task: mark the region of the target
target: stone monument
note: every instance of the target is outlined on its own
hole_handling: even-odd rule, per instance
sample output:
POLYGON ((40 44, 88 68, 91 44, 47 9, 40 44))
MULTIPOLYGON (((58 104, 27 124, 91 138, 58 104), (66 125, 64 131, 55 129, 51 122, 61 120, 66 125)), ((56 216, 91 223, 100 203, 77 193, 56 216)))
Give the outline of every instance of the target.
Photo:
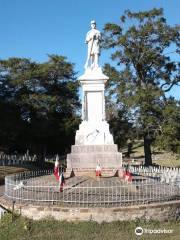
POLYGON ((85 73, 77 79, 80 81, 82 88, 82 121, 79 127, 79 130, 76 131, 75 141, 75 145, 71 146, 71 153, 67 155, 67 174, 73 171, 75 175, 81 175, 81 173, 95 171, 97 164, 101 164, 100 165, 102 169, 102 173, 106 173, 106 175, 114 175, 122 164, 122 154, 118 152, 117 145, 114 144, 113 137, 109 130, 109 125, 106 120, 105 109, 105 84, 108 80, 107 76, 103 74, 101 67, 99 67, 100 45, 101 37, 101 33, 96 28, 96 22, 91 20, 91 30, 87 34, 85 42, 88 44, 88 50, 87 59, 85 65, 85 73))

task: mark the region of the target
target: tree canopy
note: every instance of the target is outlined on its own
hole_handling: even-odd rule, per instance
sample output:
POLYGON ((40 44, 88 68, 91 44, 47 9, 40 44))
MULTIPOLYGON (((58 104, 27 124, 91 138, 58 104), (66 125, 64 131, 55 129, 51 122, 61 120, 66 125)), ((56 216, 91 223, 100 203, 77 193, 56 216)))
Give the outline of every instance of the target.
POLYGON ((0 113, 1 117, 0 132, 0 145, 9 150, 9 151, 16 150, 24 151, 27 148, 35 152, 43 153, 53 153, 58 152, 62 154, 68 149, 73 142, 74 138, 74 132, 79 122, 78 114, 78 110, 80 106, 78 95, 78 84, 76 80, 76 75, 73 64, 67 61, 66 57, 55 55, 49 55, 48 61, 43 63, 37 63, 28 59, 20 58, 10 58, 7 60, 0 60, 0 113))
MULTIPOLYGON (((180 63, 172 59, 168 52, 172 49, 178 56, 180 43, 179 26, 172 26, 168 25, 164 16, 163 15, 163 10, 155 8, 149 11, 133 12, 126 10, 118 23, 107 23, 104 28, 104 41, 103 46, 107 49, 111 48, 113 52, 111 57, 113 61, 116 61, 117 66, 113 67, 108 64, 105 65, 105 71, 109 74, 111 81, 111 93, 116 100, 116 104, 122 104, 126 106, 131 116, 131 118, 141 129, 144 140, 145 163, 148 165, 152 164, 151 151, 151 145, 157 134, 162 137, 162 132, 160 130, 162 126, 160 119, 169 117, 163 111, 162 106, 167 103, 167 99, 166 92, 170 91, 174 85, 180 85, 179 70, 180 63)), ((179 114, 179 110, 176 100, 170 100, 175 102, 171 106, 176 106, 176 113, 179 114)), ((164 120, 167 124, 171 122, 164 120)))

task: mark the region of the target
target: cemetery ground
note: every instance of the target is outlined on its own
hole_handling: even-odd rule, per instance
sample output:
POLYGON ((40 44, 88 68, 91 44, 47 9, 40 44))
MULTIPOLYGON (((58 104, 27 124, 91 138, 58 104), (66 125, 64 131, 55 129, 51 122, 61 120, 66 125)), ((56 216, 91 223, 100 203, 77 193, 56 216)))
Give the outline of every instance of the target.
MULTIPOLYGON (((33 162, 31 165, 18 166, 17 164, 17 166, 7 165, 9 166, 5 165, 4 166, 0 165, 0 186, 4 184, 5 176, 12 174, 23 172, 31 170, 41 170, 41 168, 36 166, 33 162)), ((47 168, 47 170, 50 166, 52 169, 54 165, 51 163, 46 163, 45 168, 47 168)))
MULTIPOLYGON (((174 154, 171 152, 167 152, 162 150, 158 150, 156 147, 152 147, 152 159, 153 165, 157 165, 168 167, 180 167, 180 154, 174 154)), ((123 154, 127 160, 129 158, 131 161, 131 164, 136 165, 136 163, 138 163, 137 165, 141 163, 143 164, 143 162, 141 162, 144 158, 144 150, 143 141, 137 140, 135 140, 132 146, 130 156, 128 157, 126 157, 127 152, 127 148, 122 149, 123 154), (133 159, 134 161, 133 163, 132 161, 133 159)))
MULTIPOLYGON (((133 240, 137 239, 152 240, 154 239, 159 240, 163 239, 164 240, 178 240, 180 235, 180 220, 163 222, 142 220, 138 219, 134 221, 117 221, 109 223, 104 222, 100 224, 94 221, 82 222, 77 221, 75 222, 58 221, 51 218, 40 220, 34 220, 25 218, 19 215, 12 216, 12 213, 7 213, 0 219, 0 240, 31 240, 42 240, 51 240, 49 239, 58 240, 62 239, 65 240, 72 239, 85 240, 83 239, 92 240, 108 240, 112 239, 133 240), (141 227, 144 229, 160 229, 173 230, 173 233, 163 233, 159 234, 151 233, 146 233, 140 236, 136 236, 135 231, 135 227, 141 227)), ((160 165, 170 167, 180 167, 180 161, 179 156, 175 156, 169 153, 162 152, 158 153, 153 161, 156 165, 160 165)), ((4 183, 4 177, 7 175, 24 171, 38 169, 33 166, 0 166, 0 189, 4 183)), ((143 151, 143 147, 137 144, 133 146, 132 153, 130 157, 135 158, 135 162, 142 158, 143 151)))
POLYGON ((4 183, 4 179, 6 175, 8 175, 16 173, 23 172, 28 170, 29 169, 24 167, 8 166, 0 166, 0 185, 3 185, 4 183))
POLYGON ((109 223, 104 222, 100 224, 96 222, 91 221, 85 222, 74 222, 58 221, 50 218, 37 221, 34 221, 20 216, 16 216, 12 219, 12 214, 5 214, 0 223, 0 240, 48 240, 52 239, 55 240, 67 240, 72 239, 85 240, 117 240, 133 240, 137 239, 152 240, 154 239, 159 240, 163 239, 164 240, 178 240, 180 235, 180 221, 171 221, 162 223, 157 221, 150 221, 146 222, 145 220, 127 221, 117 221, 109 223), (135 228, 140 226, 144 229, 160 229, 173 230, 173 233, 160 233, 162 234, 154 233, 145 233, 140 236, 135 236, 135 228))
MULTIPOLYGON (((9 166, 11 165, 5 166, 7 165, 3 166, 1 164, 0 169, 0 196, 3 195, 4 191, 5 176, 12 174, 23 172, 31 170, 39 170, 40 168, 36 166, 33 163, 32 165, 22 166, 23 167, 19 166, 9 166)), ((53 166, 52 163, 48 163, 50 164, 46 164, 47 166, 46 165, 47 169, 50 165, 51 167, 53 166)))

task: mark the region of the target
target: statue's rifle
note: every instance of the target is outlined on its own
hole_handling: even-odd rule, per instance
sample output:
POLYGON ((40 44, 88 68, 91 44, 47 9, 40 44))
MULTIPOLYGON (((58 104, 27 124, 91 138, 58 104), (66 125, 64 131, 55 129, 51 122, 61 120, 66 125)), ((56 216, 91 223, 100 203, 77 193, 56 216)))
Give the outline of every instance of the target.
POLYGON ((95 35, 94 34, 92 41, 91 47, 88 58, 90 58, 91 54, 93 48, 94 40, 95 35))
POLYGON ((93 37, 91 47, 89 52, 88 55, 85 66, 86 69, 91 55, 91 54, 94 42, 94 35, 93 37))

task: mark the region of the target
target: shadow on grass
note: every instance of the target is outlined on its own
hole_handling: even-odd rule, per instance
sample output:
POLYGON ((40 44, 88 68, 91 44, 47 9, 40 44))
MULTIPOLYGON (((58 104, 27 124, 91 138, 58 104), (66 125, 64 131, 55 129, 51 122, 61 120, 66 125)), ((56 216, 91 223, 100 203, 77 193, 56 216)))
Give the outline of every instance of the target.
POLYGON ((8 165, 0 166, 0 185, 4 185, 5 181, 5 176, 12 174, 28 171, 45 170, 53 169, 54 165, 55 164, 51 162, 47 162, 41 166, 36 165, 36 163, 27 164, 21 165, 8 165))

